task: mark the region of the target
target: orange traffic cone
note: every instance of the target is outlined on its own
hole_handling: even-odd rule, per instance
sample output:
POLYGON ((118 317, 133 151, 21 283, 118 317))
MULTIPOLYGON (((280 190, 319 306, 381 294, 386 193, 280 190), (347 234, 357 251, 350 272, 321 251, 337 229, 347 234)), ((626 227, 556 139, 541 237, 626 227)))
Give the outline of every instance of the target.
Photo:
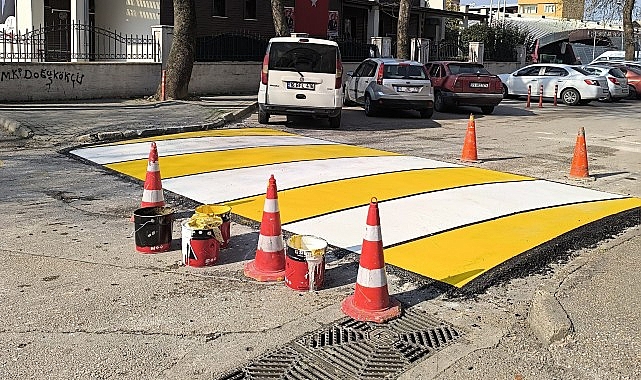
POLYGON ((569 178, 582 179, 590 178, 588 172, 587 151, 586 147, 585 134, 584 128, 580 126, 578 133, 573 156, 569 178))
POLYGON ((464 144, 461 159, 461 161, 468 162, 478 162, 477 154, 476 141, 475 124, 474 115, 471 113, 468 123, 464 144))
POLYGON ((344 313, 356 320, 382 323, 397 317, 401 314, 401 307, 399 302, 389 296, 381 235, 379 212, 376 198, 372 198, 369 208, 365 235, 363 240, 360 260, 354 295, 348 297, 342 303, 341 308, 344 313))
POLYGON ((285 260, 284 243, 282 235, 276 183, 274 176, 272 174, 269 180, 258 242, 255 259, 245 265, 244 270, 245 276, 252 278, 258 281, 280 281, 284 279, 285 273, 285 260))
POLYGON ((148 161, 147 171, 144 185, 144 189, 141 204, 141 208, 148 207, 163 207, 165 204, 161 182, 161 178, 158 160, 158 155, 156 143, 152 141, 148 161))

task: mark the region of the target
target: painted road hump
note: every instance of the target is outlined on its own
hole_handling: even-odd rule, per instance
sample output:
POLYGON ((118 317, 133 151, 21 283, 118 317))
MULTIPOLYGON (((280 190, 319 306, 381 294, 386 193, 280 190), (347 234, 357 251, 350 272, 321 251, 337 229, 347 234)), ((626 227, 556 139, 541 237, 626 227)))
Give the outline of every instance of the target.
POLYGON ((541 246, 583 226, 626 211, 641 209, 641 199, 517 175, 332 142, 265 128, 248 128, 185 133, 77 149, 72 154, 132 177, 144 180, 150 141, 156 141, 164 189, 201 203, 225 203, 232 206, 233 213, 255 221, 261 221, 266 182, 272 173, 278 181, 282 228, 292 233, 318 235, 334 246, 360 253, 363 235, 363 224, 371 196, 378 198, 386 262, 399 267, 460 288, 484 273, 512 258, 541 246))

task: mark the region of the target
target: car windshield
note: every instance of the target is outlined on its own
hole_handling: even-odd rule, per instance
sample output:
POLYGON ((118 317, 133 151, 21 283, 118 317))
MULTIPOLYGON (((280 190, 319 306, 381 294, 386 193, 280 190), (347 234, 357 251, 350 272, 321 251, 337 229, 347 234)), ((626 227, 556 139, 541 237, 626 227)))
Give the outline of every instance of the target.
POLYGON ((423 66, 406 64, 384 64, 383 77, 385 79, 427 79, 427 76, 423 66))
POLYGON ((293 42, 273 42, 269 49, 270 54, 269 65, 269 69, 314 73, 336 73, 337 47, 330 45, 293 42))
POLYGON ((489 75, 490 73, 485 69, 483 65, 477 64, 460 64, 448 64, 451 73, 455 75, 460 74, 482 74, 489 75))
POLYGON ((609 70, 609 73, 613 76, 617 78, 625 78, 625 74, 618 68, 613 68, 609 70))
POLYGON ((594 74, 591 73, 579 67, 572 67, 571 69, 583 75, 589 76, 594 74))

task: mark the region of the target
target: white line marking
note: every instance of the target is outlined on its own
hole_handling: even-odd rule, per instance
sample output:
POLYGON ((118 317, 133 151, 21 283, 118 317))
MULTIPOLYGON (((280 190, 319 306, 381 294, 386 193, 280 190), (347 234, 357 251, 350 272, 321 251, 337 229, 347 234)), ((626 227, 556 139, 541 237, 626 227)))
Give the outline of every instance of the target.
MULTIPOLYGON (((572 203, 623 198, 623 196, 542 180, 486 184, 451 189, 413 196, 379 203, 379 213, 386 246, 455 228, 520 212, 572 203)), ((359 207, 283 225, 283 229, 298 234, 307 234, 324 238, 331 244, 351 250, 355 252, 360 252, 362 240, 360 232, 366 223, 368 206, 359 207)))
MULTIPOLYGON (((193 153, 218 151, 247 148, 277 146, 320 145, 334 145, 338 143, 311 138, 296 136, 226 136, 222 137, 203 137, 156 141, 159 157, 193 153)), ((135 160, 149 157, 150 141, 137 143, 94 147, 75 150, 70 153, 99 164, 105 164, 135 160)))
POLYGON ((460 167, 459 165, 421 158, 408 156, 380 156, 371 157, 342 158, 296 162, 227 170, 175 178, 163 179, 163 188, 203 203, 221 203, 231 200, 264 194, 266 193, 265 181, 273 173, 277 181, 279 191, 302 186, 343 179, 403 170, 460 167))

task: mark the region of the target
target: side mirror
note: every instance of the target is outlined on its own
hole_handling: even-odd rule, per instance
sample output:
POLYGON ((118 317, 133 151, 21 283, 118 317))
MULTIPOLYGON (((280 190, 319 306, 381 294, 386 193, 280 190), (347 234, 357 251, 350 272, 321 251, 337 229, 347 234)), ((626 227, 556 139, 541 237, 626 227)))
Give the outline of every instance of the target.
POLYGON ((346 75, 351 77, 352 75, 353 77, 353 71, 348 71, 346 74, 346 75))

